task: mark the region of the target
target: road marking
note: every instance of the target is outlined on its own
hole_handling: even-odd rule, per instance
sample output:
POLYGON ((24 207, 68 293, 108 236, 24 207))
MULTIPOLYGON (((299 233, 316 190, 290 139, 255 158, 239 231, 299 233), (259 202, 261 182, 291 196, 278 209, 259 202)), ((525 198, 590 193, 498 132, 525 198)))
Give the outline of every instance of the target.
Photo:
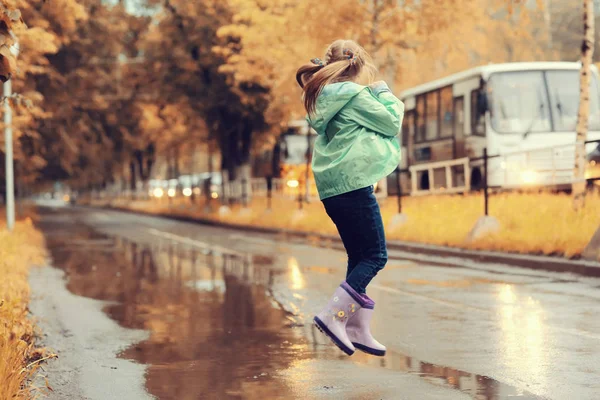
POLYGON ((153 228, 147 229, 150 234, 167 239, 178 242, 183 243, 206 250, 218 252, 222 254, 233 255, 241 257, 245 257, 245 254, 217 245, 215 245, 181 236, 174 234, 157 230, 153 228))
POLYGON ((108 221, 112 219, 109 214, 108 214, 104 212, 96 212, 95 215, 96 219, 103 221, 108 221))
POLYGON ((247 236, 236 234, 232 234, 228 236, 233 240, 240 240, 252 243, 252 242, 257 243, 268 245, 278 244, 277 243, 277 242, 271 239, 257 237, 247 236))

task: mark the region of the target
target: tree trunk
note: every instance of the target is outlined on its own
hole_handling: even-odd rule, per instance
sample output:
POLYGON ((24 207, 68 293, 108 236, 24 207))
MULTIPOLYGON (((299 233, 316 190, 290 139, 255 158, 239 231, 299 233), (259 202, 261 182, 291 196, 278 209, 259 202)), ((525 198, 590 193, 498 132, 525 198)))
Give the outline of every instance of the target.
POLYGON ((586 162, 585 143, 587 136, 589 116, 590 83, 591 75, 591 67, 593 55, 595 36, 594 5, 593 0, 584 0, 584 38, 582 44, 582 66, 580 76, 580 97, 576 135, 575 163, 574 180, 572 187, 574 206, 575 210, 583 208, 585 201, 586 188, 585 173, 586 162))
POLYGON ((172 178, 176 179, 179 179, 180 173, 180 148, 178 144, 174 149, 174 175, 176 175, 172 178))
POLYGON ((242 200, 245 206, 251 201, 252 191, 251 180, 252 176, 251 159, 251 149, 253 129, 252 124, 248 123, 243 125, 242 134, 241 152, 239 160, 240 162, 239 175, 241 182, 242 200))
POLYGON ((209 208, 212 197, 212 180, 214 169, 213 160, 213 156, 214 152, 213 148, 212 129, 209 134, 208 143, 207 142, 208 150, 208 157, 207 162, 208 174, 209 172, 208 178, 204 183, 204 187, 206 199, 206 203, 209 208))
POLYGON ((137 168, 142 186, 143 190, 146 191, 150 188, 148 183, 154 161, 154 148, 153 144, 147 146, 146 151, 136 150, 134 153, 135 159, 137 164, 137 168))
POLYGON ((226 168, 222 168, 221 175, 222 186, 221 191, 222 194, 221 199, 221 204, 224 205, 228 205, 229 203, 229 191, 228 189, 230 177, 229 176, 229 170, 226 168))
POLYGON ((196 203, 195 187, 196 185, 194 184, 195 176, 195 170, 196 148, 196 144, 195 142, 191 145, 190 150, 191 154, 190 155, 190 166, 189 171, 188 171, 191 178, 190 179, 190 186, 191 192, 190 199, 192 203, 196 203))
POLYGON ((168 149, 166 152, 166 167, 167 165, 166 179, 168 180, 172 178, 173 171, 172 170, 172 149, 168 149))
POLYGON ((135 161, 131 159, 130 164, 130 189, 132 193, 132 198, 135 194, 137 189, 137 178, 135 161))
POLYGON ((544 0, 544 23, 547 34, 547 54, 551 56, 553 49, 552 21, 551 0, 544 0))
POLYGON ((131 198, 134 199, 136 198, 137 190, 137 174, 135 166, 135 162, 136 161, 132 160, 129 163, 129 188, 131 191, 131 198))
POLYGON ((137 149, 134 153, 134 157, 137 164, 137 166, 139 173, 140 178, 143 182, 146 179, 145 176, 144 155, 142 151, 137 149))
POLYGON ((372 9, 371 20, 369 44, 370 44, 370 52, 374 55, 378 51, 379 43, 379 27, 380 9, 381 5, 380 4, 380 0, 372 0, 371 3, 372 9))
POLYGON ((228 141, 224 137, 220 139, 221 151, 221 205, 228 205, 228 197, 229 193, 228 188, 228 184, 230 176, 231 158, 231 149, 228 141))
POLYGON ((281 146, 281 140, 283 139, 278 138, 274 146, 272 153, 272 171, 271 176, 274 178, 280 178, 281 176, 281 155, 282 151, 281 146))
POLYGON ((240 144, 241 128, 238 126, 233 128, 229 137, 229 142, 228 144, 230 149, 229 154, 228 170, 229 176, 229 181, 234 181, 238 179, 237 172, 238 174, 238 169, 241 163, 240 148, 240 144))
POLYGON ((242 203, 247 206, 251 200, 252 196, 252 187, 251 185, 252 181, 251 164, 248 162, 244 162, 239 168, 239 172, 238 176, 240 180, 241 196, 242 203))
POLYGON ((152 169, 154 165, 156 152, 155 151, 155 147, 153 143, 151 143, 147 146, 146 151, 146 171, 143 177, 144 181, 148 181, 152 172, 152 169))

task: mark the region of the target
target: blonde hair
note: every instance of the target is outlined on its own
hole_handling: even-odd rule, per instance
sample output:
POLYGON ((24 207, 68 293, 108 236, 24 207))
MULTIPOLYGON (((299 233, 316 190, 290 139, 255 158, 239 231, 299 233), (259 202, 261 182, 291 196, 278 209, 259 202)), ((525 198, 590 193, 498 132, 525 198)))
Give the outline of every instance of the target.
POLYGON ((356 81, 366 76, 366 80, 370 83, 373 79, 377 71, 370 56, 362 47, 352 40, 337 40, 328 47, 324 60, 315 59, 311 60, 311 64, 307 64, 299 68, 296 75, 296 79, 298 83, 303 90, 303 99, 305 108, 309 115, 315 112, 317 99, 324 87, 328 84, 337 82, 356 81))

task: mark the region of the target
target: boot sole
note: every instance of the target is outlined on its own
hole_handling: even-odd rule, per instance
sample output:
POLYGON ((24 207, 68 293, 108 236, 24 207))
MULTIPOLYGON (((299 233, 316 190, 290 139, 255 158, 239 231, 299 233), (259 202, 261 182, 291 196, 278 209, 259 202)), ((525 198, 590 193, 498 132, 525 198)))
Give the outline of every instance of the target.
POLYGON ((327 327, 319 318, 315 316, 314 319, 315 326, 324 334, 341 350, 346 354, 350 356, 354 353, 354 350, 350 349, 339 340, 327 327))
POLYGON ((375 349, 362 345, 358 343, 352 342, 353 345, 359 350, 370 355, 381 357, 385 356, 386 352, 385 350, 379 350, 375 349))

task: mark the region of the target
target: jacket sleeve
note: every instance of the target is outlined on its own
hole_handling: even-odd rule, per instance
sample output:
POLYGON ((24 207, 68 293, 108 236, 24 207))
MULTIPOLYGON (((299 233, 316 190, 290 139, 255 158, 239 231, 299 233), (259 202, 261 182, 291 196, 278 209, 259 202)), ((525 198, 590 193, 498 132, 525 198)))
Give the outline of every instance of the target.
POLYGON ((350 104, 353 110, 353 119, 360 125, 368 129, 384 136, 393 137, 398 135, 401 129, 404 112, 404 104, 391 93, 388 88, 375 91, 368 89, 363 90, 352 100, 350 104))

